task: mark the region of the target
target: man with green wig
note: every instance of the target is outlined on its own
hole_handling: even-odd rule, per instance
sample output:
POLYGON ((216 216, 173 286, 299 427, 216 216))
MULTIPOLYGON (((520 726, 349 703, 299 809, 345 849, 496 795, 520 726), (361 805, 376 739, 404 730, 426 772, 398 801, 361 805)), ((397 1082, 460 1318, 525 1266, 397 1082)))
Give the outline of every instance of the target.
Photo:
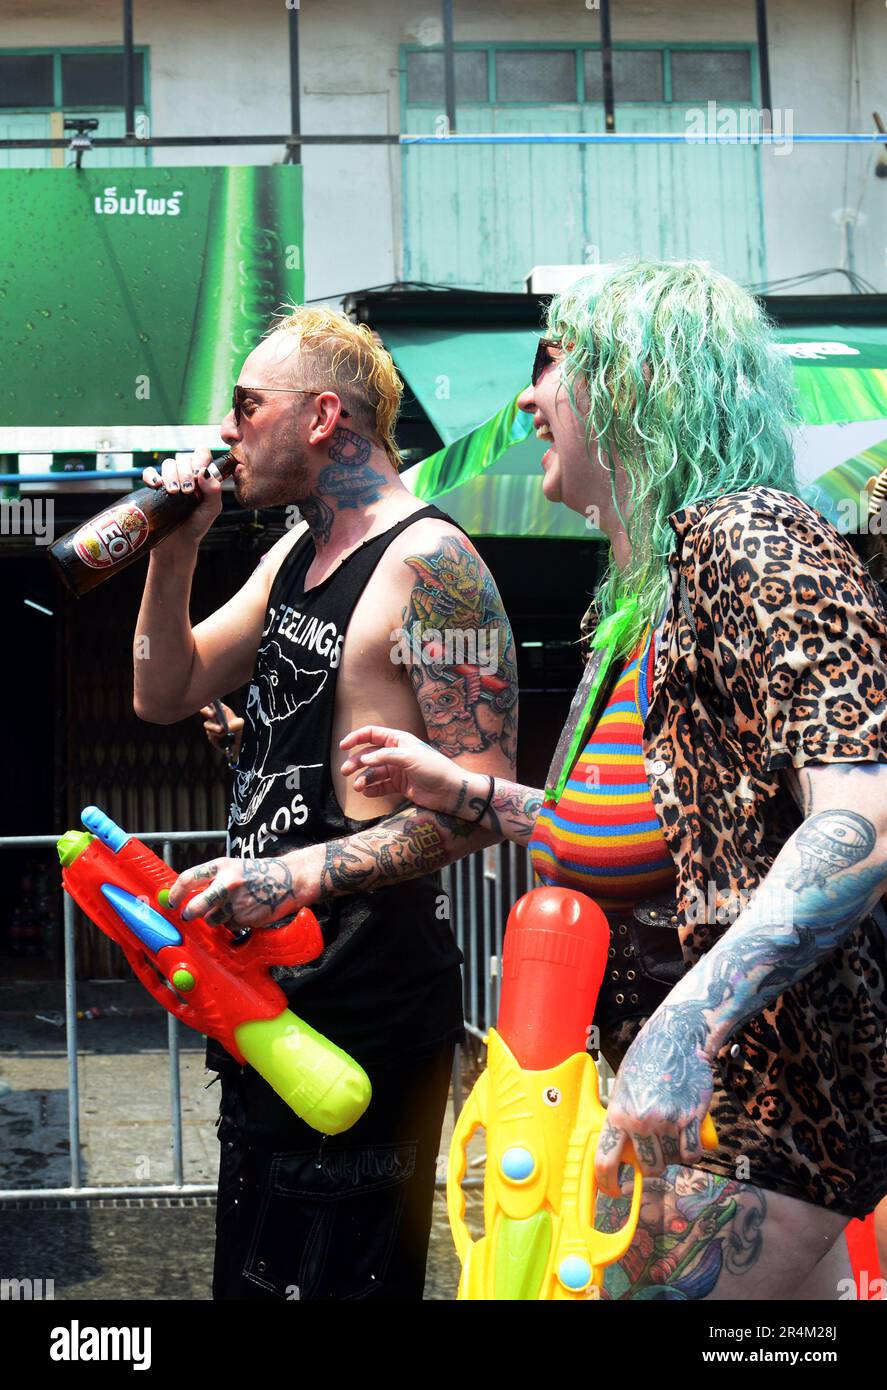
MULTIPOLYGON (((646 1178, 639 1227, 625 1259, 607 1272, 605 1295, 613 1299, 835 1298, 849 1267, 842 1233, 849 1219, 867 1215, 887 1192, 887 955, 880 902, 887 880, 887 628, 874 584, 838 531, 798 495, 789 430, 797 422, 790 369, 758 304, 734 283, 700 263, 641 262, 580 283, 552 301, 529 387, 518 401, 550 446, 542 459, 544 495, 594 520, 610 541, 610 562, 584 623, 589 636, 610 618, 610 667, 596 703, 579 699, 544 792, 496 777, 481 824, 530 850, 540 882, 583 890, 606 910, 612 934, 608 975, 595 1018, 604 1054, 617 1073, 598 1150, 599 1227, 615 1230, 627 1214, 633 1174, 623 1163, 630 1140, 646 1178), (718 1148, 702 1151, 699 1126, 710 1109, 718 1130, 718 1148), (671 943, 673 988, 649 962, 671 943)), ((368 796, 405 791, 417 805, 455 815, 484 805, 489 783, 398 730, 362 728, 347 737, 344 770, 368 796)))

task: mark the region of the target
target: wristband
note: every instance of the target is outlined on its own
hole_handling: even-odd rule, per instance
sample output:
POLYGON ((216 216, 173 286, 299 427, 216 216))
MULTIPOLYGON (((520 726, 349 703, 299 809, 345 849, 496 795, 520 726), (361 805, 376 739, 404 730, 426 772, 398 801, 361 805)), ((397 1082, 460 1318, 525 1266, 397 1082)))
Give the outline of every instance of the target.
POLYGON ((483 818, 489 809, 493 798, 495 786, 495 778, 489 774, 489 791, 483 806, 476 818, 467 824, 477 825, 483 818))

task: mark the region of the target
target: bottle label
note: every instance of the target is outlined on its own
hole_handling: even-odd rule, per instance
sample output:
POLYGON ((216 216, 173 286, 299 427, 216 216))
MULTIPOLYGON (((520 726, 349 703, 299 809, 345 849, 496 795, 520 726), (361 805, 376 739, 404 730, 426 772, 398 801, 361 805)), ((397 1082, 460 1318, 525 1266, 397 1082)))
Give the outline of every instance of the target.
POLYGON ((78 530, 72 539, 72 547, 81 560, 90 567, 100 569, 112 566, 131 554, 147 540, 149 533, 148 519, 139 507, 130 503, 124 503, 112 508, 98 516, 78 530))

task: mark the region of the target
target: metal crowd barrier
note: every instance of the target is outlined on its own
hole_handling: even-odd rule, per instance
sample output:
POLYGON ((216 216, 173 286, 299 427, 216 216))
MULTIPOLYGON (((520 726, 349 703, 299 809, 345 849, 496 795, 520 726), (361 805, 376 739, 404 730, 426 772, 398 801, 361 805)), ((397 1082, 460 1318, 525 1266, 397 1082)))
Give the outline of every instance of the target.
MULTIPOLYGON (((465 1030, 480 1045, 497 1016, 501 986, 502 945, 509 907, 534 884, 529 854, 511 843, 492 847, 447 867, 442 874, 442 883, 449 900, 452 927, 465 962, 462 966, 465 1030)), ((173 1170, 173 1184, 87 1187, 82 1184, 77 1036, 77 985, 75 975, 75 902, 65 891, 63 895, 65 1016, 68 1081, 68 1116, 70 1184, 64 1188, 0 1189, 0 1202, 65 1199, 202 1197, 215 1196, 216 1184, 187 1184, 184 1177, 178 1021, 167 1013, 167 1027, 173 1170)), ((173 845, 197 841, 225 840, 225 832, 198 831, 194 832, 150 832, 137 834, 144 843, 161 842, 163 860, 172 866, 173 845)), ((55 848, 58 835, 0 837, 0 848, 55 848)), ((462 1050, 457 1047, 453 1075, 454 1118, 462 1106, 462 1050)), ((481 1179, 467 1179, 466 1186, 477 1185, 481 1179)))

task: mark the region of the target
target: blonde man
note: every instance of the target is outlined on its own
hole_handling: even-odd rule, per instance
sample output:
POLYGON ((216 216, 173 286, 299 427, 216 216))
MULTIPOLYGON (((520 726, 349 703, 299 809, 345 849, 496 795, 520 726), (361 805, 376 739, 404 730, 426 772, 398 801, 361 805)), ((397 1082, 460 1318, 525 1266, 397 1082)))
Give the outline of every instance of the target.
POLYGON ((308 904, 320 920, 326 948, 318 963, 276 971, 294 1011, 352 1054, 370 1072, 374 1100, 353 1130, 325 1141, 296 1118, 251 1068, 240 1068, 211 1042, 207 1062, 221 1074, 221 1152, 214 1287, 215 1298, 421 1298, 439 1140, 453 1050, 462 1022, 459 962, 437 873, 442 866, 498 838, 457 818, 417 809, 393 794, 366 820, 366 803, 339 771, 338 742, 352 727, 383 722, 408 729, 488 777, 513 775, 517 706, 513 641, 495 584, 469 540, 442 511, 422 505, 400 482, 394 431, 402 388, 390 357, 372 335, 329 309, 304 307, 284 316, 245 361, 221 433, 238 462, 233 484, 241 506, 296 505, 303 521, 272 547, 240 592, 192 630, 188 598, 199 544, 221 509, 220 482, 202 478, 207 452, 145 472, 145 480, 170 491, 200 489, 193 518, 152 554, 136 633, 150 637, 151 660, 135 662, 135 711, 150 722, 171 723, 196 713, 213 697, 250 683, 225 856, 182 873, 170 896, 172 906, 205 879, 188 911, 234 927, 260 928, 308 904))

